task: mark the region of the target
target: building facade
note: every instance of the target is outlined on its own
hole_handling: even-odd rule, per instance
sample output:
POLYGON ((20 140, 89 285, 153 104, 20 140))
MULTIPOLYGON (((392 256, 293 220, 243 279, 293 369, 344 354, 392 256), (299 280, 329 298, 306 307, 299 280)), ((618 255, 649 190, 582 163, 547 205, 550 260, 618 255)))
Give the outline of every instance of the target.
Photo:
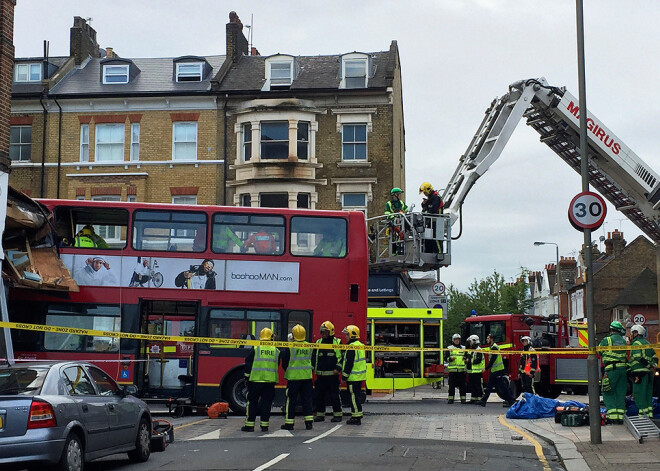
POLYGON ((311 57, 280 54, 269 56, 250 55, 240 19, 233 11, 226 26, 226 55, 131 59, 119 57, 111 48, 100 49, 94 30, 83 18, 76 17, 71 31, 70 56, 15 59, 12 93, 11 133, 12 185, 34 197, 330 209, 364 210, 368 217, 382 214, 391 186, 404 187, 404 131, 400 63, 396 41, 387 51, 311 57))

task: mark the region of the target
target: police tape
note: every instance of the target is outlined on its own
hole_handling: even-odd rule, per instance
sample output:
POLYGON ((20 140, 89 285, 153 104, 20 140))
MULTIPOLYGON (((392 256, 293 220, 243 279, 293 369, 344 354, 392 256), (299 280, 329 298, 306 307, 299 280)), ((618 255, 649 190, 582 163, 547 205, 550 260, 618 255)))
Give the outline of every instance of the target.
MULTIPOLYGON (((400 347, 377 345, 332 344, 278 341, 267 341, 247 339, 237 339, 206 337, 161 335, 110 331, 68 327, 0 321, 0 328, 47 332, 52 333, 117 338, 133 340, 143 340, 157 342, 175 342, 205 344, 221 346, 257 346, 264 345, 287 348, 304 346, 308 348, 330 350, 361 350, 377 352, 451 352, 452 348, 426 347, 400 347)), ((539 350, 534 350, 534 354, 543 355, 581 355, 603 351, 635 350, 649 348, 660 349, 660 344, 649 344, 645 345, 603 346, 592 348, 543 348, 539 350)), ((529 354, 530 351, 521 350, 499 349, 498 353, 506 356, 510 355, 529 354)), ((478 351, 488 354, 490 350, 487 346, 478 351)))

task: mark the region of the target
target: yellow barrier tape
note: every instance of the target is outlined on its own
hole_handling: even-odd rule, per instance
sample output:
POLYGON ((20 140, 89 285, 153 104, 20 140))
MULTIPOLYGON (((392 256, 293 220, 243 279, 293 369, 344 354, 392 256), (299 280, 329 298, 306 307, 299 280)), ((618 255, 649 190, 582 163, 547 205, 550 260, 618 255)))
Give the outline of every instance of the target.
MULTIPOLYGON (((452 350, 447 348, 409 347, 377 346, 344 344, 326 344, 301 342, 269 341, 204 337, 182 336, 172 336, 136 333, 119 332, 57 326, 0 321, 0 328, 5 328, 56 333, 119 338, 135 340, 145 340, 157 342, 170 341, 177 342, 234 346, 253 346, 266 345, 280 347, 305 347, 315 349, 361 350, 379 352, 447 352, 452 350)), ((649 344, 647 345, 605 346, 592 349, 586 348, 545 348, 533 351, 534 354, 543 355, 567 355, 586 354, 609 350, 632 350, 650 348, 660 348, 660 344, 649 344)), ((501 350, 497 353, 503 355, 529 354, 531 351, 517 350, 501 350)), ((489 355, 488 347, 478 350, 489 355)), ((466 348, 466 352, 471 350, 466 348)))

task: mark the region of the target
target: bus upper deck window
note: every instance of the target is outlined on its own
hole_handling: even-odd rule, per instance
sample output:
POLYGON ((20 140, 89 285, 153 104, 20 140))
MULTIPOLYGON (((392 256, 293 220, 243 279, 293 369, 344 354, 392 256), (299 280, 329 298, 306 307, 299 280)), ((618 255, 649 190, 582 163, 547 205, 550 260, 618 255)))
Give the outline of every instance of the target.
POLYGON ((262 255, 282 255, 284 250, 285 219, 280 216, 254 215, 240 214, 216 214, 213 219, 212 242, 212 251, 218 253, 238 253, 262 255))
POLYGON ((133 247, 138 250, 189 252, 204 252, 206 248, 207 220, 205 214, 196 211, 139 210, 134 212, 133 247))
POLYGON ((337 258, 341 258, 345 256, 347 252, 347 225, 346 220, 342 218, 326 217, 300 217, 299 216, 291 218, 291 251, 292 255, 337 258))
POLYGON ((125 248, 127 241, 128 211, 120 208, 88 207, 76 207, 58 206, 53 210, 56 242, 61 247, 73 247, 118 250, 125 248))

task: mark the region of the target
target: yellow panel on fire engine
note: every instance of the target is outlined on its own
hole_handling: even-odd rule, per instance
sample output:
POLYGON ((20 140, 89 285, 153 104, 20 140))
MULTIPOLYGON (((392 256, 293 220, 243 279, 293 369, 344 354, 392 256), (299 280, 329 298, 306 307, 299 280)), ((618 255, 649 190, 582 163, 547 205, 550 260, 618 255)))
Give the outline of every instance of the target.
POLYGON ((368 308, 367 317, 369 319, 374 319, 378 318, 387 319, 416 319, 437 319, 441 320, 443 317, 443 310, 439 308, 436 309, 432 308, 368 308))

